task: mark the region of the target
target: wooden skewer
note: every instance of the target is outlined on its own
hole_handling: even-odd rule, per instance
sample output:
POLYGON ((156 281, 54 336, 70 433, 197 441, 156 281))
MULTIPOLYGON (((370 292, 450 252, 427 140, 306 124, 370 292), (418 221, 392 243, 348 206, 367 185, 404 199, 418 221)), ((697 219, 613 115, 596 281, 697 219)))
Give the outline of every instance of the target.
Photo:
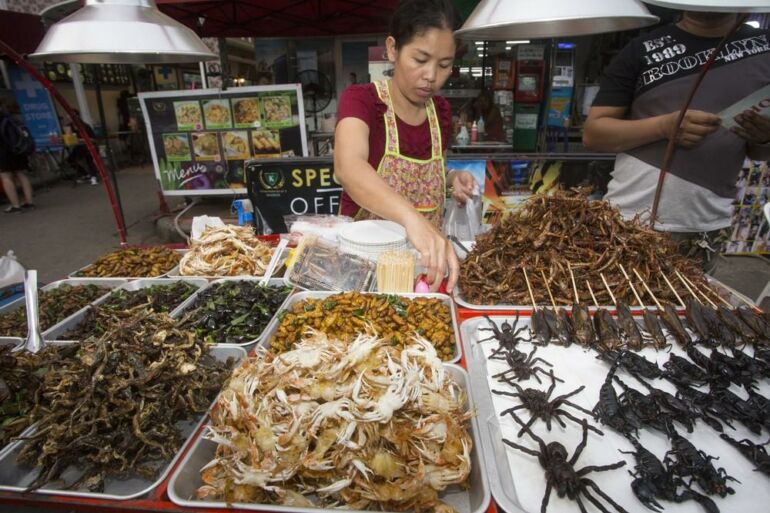
POLYGON ((586 284, 590 294, 596 307, 599 307, 598 301, 597 300, 592 289, 588 280, 586 280, 586 284))
POLYGON ((669 287, 672 291, 680 304, 685 309, 685 305, 682 299, 677 292, 673 285, 666 276, 665 273, 661 272, 661 274, 663 278, 666 282, 669 287))
POLYGON ((695 300, 702 304, 703 302, 700 298, 698 294, 691 288, 687 281, 685 281, 683 277, 679 272, 680 271, 675 271, 676 276, 678 277, 681 282, 692 296, 696 299, 695 300))
POLYGON ((523 266, 522 269, 525 279, 529 293, 533 305, 533 309, 537 310, 537 306, 536 303, 528 276, 525 268, 523 266))
POLYGON ((710 303, 712 307, 716 309, 717 306, 703 291, 697 290, 698 289, 677 270, 676 273, 680 280, 690 292, 699 302, 703 303, 696 293, 696 291, 709 303, 710 303))
POLYGON ((653 293, 647 284, 643 279, 637 270, 634 267, 632 270, 644 287, 645 289, 653 300, 660 312, 664 310, 662 306, 653 293))
POLYGON ((631 279, 621 264, 617 264, 626 279, 633 293, 639 304, 641 308, 646 308, 643 301, 635 288, 631 279))
POLYGON ((617 301, 603 273, 599 273, 604 285, 608 292, 614 304, 617 306, 617 301))
MULTIPOLYGON (((719 294, 706 285, 703 288, 719 299, 721 301, 730 309, 736 308, 719 294)), ((699 290, 704 297, 711 302, 706 294, 702 291, 690 280, 686 277, 682 275, 682 279, 691 285, 694 289, 699 290)), ((750 307, 754 308, 754 305, 747 303, 750 307)), ((716 305, 713 306, 716 308, 716 305)))
POLYGON ((578 304, 580 303, 580 300, 577 289, 574 274, 572 270, 571 265, 569 262, 567 262, 568 268, 570 275, 574 293, 575 299, 575 303, 578 304))
POLYGON ((541 274, 543 278, 549 297, 554 309, 554 313, 556 313, 557 309, 557 305, 556 304, 553 296, 547 279, 545 274, 543 270, 541 268, 541 274))

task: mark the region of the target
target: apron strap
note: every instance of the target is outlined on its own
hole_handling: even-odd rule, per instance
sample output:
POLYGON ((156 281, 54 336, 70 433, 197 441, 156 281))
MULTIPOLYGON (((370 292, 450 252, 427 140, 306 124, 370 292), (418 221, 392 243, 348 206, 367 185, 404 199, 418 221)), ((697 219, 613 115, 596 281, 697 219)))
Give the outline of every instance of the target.
POLYGON ((384 114, 385 136, 385 154, 398 154, 400 146, 399 143, 399 137, 397 127, 397 122, 394 110, 387 80, 383 80, 374 82, 378 95, 382 102, 387 106, 384 114))

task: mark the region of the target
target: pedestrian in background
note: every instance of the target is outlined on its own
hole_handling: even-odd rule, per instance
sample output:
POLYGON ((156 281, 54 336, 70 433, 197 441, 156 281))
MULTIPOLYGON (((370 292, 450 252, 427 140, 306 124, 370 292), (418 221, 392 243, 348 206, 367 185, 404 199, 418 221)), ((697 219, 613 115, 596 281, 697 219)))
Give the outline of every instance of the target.
POLYGON ((34 142, 28 130, 11 116, 4 104, 0 104, 0 181, 11 205, 4 210, 5 213, 19 213, 25 210, 34 208, 32 185, 26 173, 28 166, 28 157, 35 149, 34 142), (21 204, 17 190, 17 182, 21 187, 25 202, 21 204))

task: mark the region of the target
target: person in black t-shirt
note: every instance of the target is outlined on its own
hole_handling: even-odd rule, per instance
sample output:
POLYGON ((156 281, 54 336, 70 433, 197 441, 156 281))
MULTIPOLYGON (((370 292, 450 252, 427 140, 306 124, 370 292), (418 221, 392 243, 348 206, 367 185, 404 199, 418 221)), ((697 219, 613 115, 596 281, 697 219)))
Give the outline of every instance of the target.
MULTIPOLYGON (((592 150, 617 152, 618 156, 605 199, 617 206, 626 219, 648 212, 651 207, 668 139, 675 136, 678 146, 662 194, 656 227, 672 233, 675 239, 685 242, 683 251, 695 257, 697 248, 712 247, 719 233, 730 226, 737 177, 746 156, 762 160, 770 158, 766 144, 770 142, 770 121, 749 111, 736 117, 737 127, 729 131, 721 126, 718 114, 726 108, 770 83, 770 31, 745 25, 731 38, 715 60, 684 119, 680 129, 675 126, 678 113, 703 65, 718 43, 737 22, 737 14, 685 12, 678 23, 660 27, 638 37, 626 46, 605 71, 600 88, 586 122, 583 139, 584 145, 592 150)), ((710 251, 697 251, 698 255, 709 265, 713 262, 710 251)))

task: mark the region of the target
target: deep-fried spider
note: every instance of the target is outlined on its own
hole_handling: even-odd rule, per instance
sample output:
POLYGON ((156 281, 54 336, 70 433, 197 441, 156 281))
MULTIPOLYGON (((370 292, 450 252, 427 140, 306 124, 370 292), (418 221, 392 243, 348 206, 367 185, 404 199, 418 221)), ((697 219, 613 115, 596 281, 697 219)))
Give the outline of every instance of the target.
POLYGON ((590 489, 606 501, 617 511, 621 513, 627 513, 626 510, 600 489, 597 484, 585 476, 592 472, 600 472, 618 469, 625 465, 626 461, 620 461, 613 464, 597 466, 587 466, 580 469, 575 469, 575 464, 587 443, 588 425, 586 419, 582 420, 582 439, 570 459, 566 449, 560 442, 551 442, 547 444, 520 421, 514 417, 532 439, 538 443, 540 451, 528 448, 503 438, 503 442, 511 447, 538 458, 539 463, 545 472, 546 480, 546 488, 541 504, 541 513, 546 513, 551 493, 554 489, 560 498, 566 497, 576 502, 581 512, 585 513, 586 509, 580 497, 585 498, 603 513, 609 513, 608 509, 595 497, 589 493, 590 489))
MULTIPOLYGON (((593 415, 590 411, 568 400, 568 398, 582 392, 586 387, 582 386, 569 393, 550 399, 556 385, 552 369, 549 374, 552 382, 547 392, 532 388, 524 389, 516 383, 511 384, 516 389, 516 393, 496 390, 491 391, 496 394, 519 398, 521 400, 521 404, 501 412, 501 416, 510 415, 519 420, 514 411, 521 409, 527 409, 532 415, 525 425, 528 429, 539 418, 546 422, 546 427, 550 432, 552 419, 557 421, 563 428, 567 426, 561 418, 563 416, 580 425, 581 420, 560 407, 565 404, 589 415, 593 415)), ((602 431, 589 424, 587 428, 603 436, 602 431)), ((518 437, 522 436, 525 430, 524 426, 518 433, 518 437)))
MULTIPOLYGON (((490 358, 503 359, 507 362, 510 368, 493 376, 500 381, 511 385, 519 381, 525 381, 533 377, 541 384, 543 383, 537 373, 548 374, 545 370, 535 365, 538 361, 550 367, 554 367, 551 363, 539 357, 533 358, 537 350, 536 346, 528 355, 515 349, 506 352, 504 357, 496 356, 490 356, 490 358)), ((563 383, 564 381, 558 378, 554 378, 555 380, 563 383)))
POLYGON ((515 349, 519 342, 526 342, 531 340, 531 332, 527 326, 523 326, 517 329, 519 318, 518 311, 512 325, 508 321, 504 321, 499 328, 496 324, 488 315, 483 316, 489 323, 491 327, 483 328, 479 328, 479 331, 492 331, 492 336, 477 341, 480 343, 495 339, 498 343, 498 347, 492 352, 491 356, 495 356, 504 351, 510 351, 515 349), (526 339, 519 336, 522 332, 526 332, 530 335, 526 339))

